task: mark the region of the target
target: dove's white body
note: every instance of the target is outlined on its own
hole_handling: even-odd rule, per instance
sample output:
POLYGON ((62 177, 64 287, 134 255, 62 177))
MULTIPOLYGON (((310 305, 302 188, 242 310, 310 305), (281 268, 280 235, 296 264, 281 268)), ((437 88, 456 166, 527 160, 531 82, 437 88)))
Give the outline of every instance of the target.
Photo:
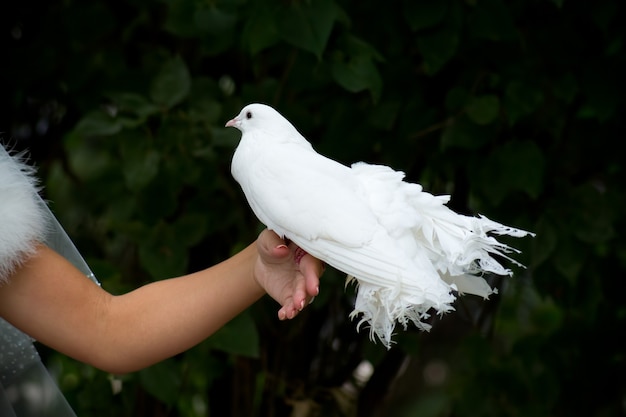
POLYGON ((488 236, 487 232, 524 236, 527 232, 506 227, 482 217, 478 218, 458 215, 445 206, 448 198, 424 193, 420 185, 403 182, 403 174, 385 166, 358 163, 348 167, 318 154, 287 120, 269 106, 254 104, 245 107, 237 118, 226 124, 242 130, 241 141, 235 152, 232 163, 232 174, 241 186, 252 209, 261 222, 281 236, 287 237, 311 254, 356 279, 359 284, 354 314, 362 314, 362 322, 369 322, 373 334, 377 334, 385 344, 389 345, 395 322, 407 325, 408 319, 426 330, 429 326, 423 322, 431 308, 441 313, 451 310, 454 299, 453 289, 486 297, 493 291, 482 278, 474 275, 486 271, 502 274, 511 274, 491 257, 490 253, 503 254, 511 249, 488 236))

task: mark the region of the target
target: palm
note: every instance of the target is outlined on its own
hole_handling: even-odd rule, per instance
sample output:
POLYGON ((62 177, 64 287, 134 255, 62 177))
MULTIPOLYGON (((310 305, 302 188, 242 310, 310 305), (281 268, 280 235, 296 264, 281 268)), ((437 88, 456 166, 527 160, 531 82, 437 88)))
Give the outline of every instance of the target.
POLYGON ((273 299, 281 305, 278 315, 280 319, 290 319, 296 316, 301 309, 317 295, 319 283, 319 276, 322 271, 323 267, 321 262, 309 255, 305 255, 297 265, 293 256, 296 246, 291 242, 288 247, 275 233, 266 230, 260 235, 257 243, 259 254, 255 267, 254 275, 259 283, 273 299))

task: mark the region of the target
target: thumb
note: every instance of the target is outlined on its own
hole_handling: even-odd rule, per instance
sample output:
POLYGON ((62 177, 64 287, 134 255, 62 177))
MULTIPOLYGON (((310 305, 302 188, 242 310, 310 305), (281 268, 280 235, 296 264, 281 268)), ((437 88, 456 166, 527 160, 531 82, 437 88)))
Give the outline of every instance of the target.
POLYGON ((290 251, 284 240, 279 237, 276 233, 268 229, 264 229, 260 234, 257 240, 260 252, 265 255, 271 258, 280 259, 286 257, 290 254, 290 251))

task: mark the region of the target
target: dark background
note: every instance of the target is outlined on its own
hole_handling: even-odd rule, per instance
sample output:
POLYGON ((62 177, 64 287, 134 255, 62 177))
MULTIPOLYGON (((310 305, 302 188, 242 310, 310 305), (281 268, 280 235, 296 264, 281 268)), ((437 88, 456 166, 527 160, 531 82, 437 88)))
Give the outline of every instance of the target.
POLYGON ((345 163, 364 161, 390 165, 435 194, 452 194, 451 207, 460 213, 484 214, 497 221, 537 232, 537 237, 507 242, 523 250, 516 258, 529 268, 514 268, 514 278, 492 280, 501 293, 486 301, 469 296, 457 300, 455 312, 434 319, 432 332, 400 331, 391 351, 375 344, 348 319, 355 289, 343 289, 343 275, 330 269, 324 276, 320 296, 299 318, 286 324, 275 320, 276 304, 264 299, 195 349, 145 370, 121 377, 123 391, 113 393, 110 376, 41 347, 41 351, 78 416, 624 416, 626 397, 624 333, 626 329, 624 217, 625 204, 624 133, 625 16, 623 2, 568 0, 312 1, 88 0, 28 0, 0 5, 0 136, 5 145, 29 151, 45 186, 44 195, 109 292, 122 293, 150 281, 178 275, 214 264, 251 242, 261 230, 228 170, 240 133, 222 126, 248 102, 265 102, 277 108, 324 154, 345 163), (374 372, 355 378, 357 365, 374 372))

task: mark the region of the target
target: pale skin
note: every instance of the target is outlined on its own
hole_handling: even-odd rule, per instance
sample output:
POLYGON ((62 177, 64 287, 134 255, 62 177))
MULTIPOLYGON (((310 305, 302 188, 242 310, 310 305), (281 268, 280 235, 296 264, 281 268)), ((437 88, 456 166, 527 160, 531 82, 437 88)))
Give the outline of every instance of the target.
POLYGON ((323 263, 307 254, 296 264, 293 256, 295 245, 288 245, 275 234, 267 230, 260 234, 256 242, 232 257, 210 268, 180 277, 154 282, 122 295, 112 295, 88 279, 62 257, 45 246, 39 246, 37 254, 24 263, 13 275, 8 284, 0 286, 0 316, 44 344, 71 357, 106 371, 119 374, 138 370, 188 349, 205 339, 234 317, 267 293, 281 305, 278 316, 282 320, 294 318, 319 292, 319 277, 323 271, 323 263))

